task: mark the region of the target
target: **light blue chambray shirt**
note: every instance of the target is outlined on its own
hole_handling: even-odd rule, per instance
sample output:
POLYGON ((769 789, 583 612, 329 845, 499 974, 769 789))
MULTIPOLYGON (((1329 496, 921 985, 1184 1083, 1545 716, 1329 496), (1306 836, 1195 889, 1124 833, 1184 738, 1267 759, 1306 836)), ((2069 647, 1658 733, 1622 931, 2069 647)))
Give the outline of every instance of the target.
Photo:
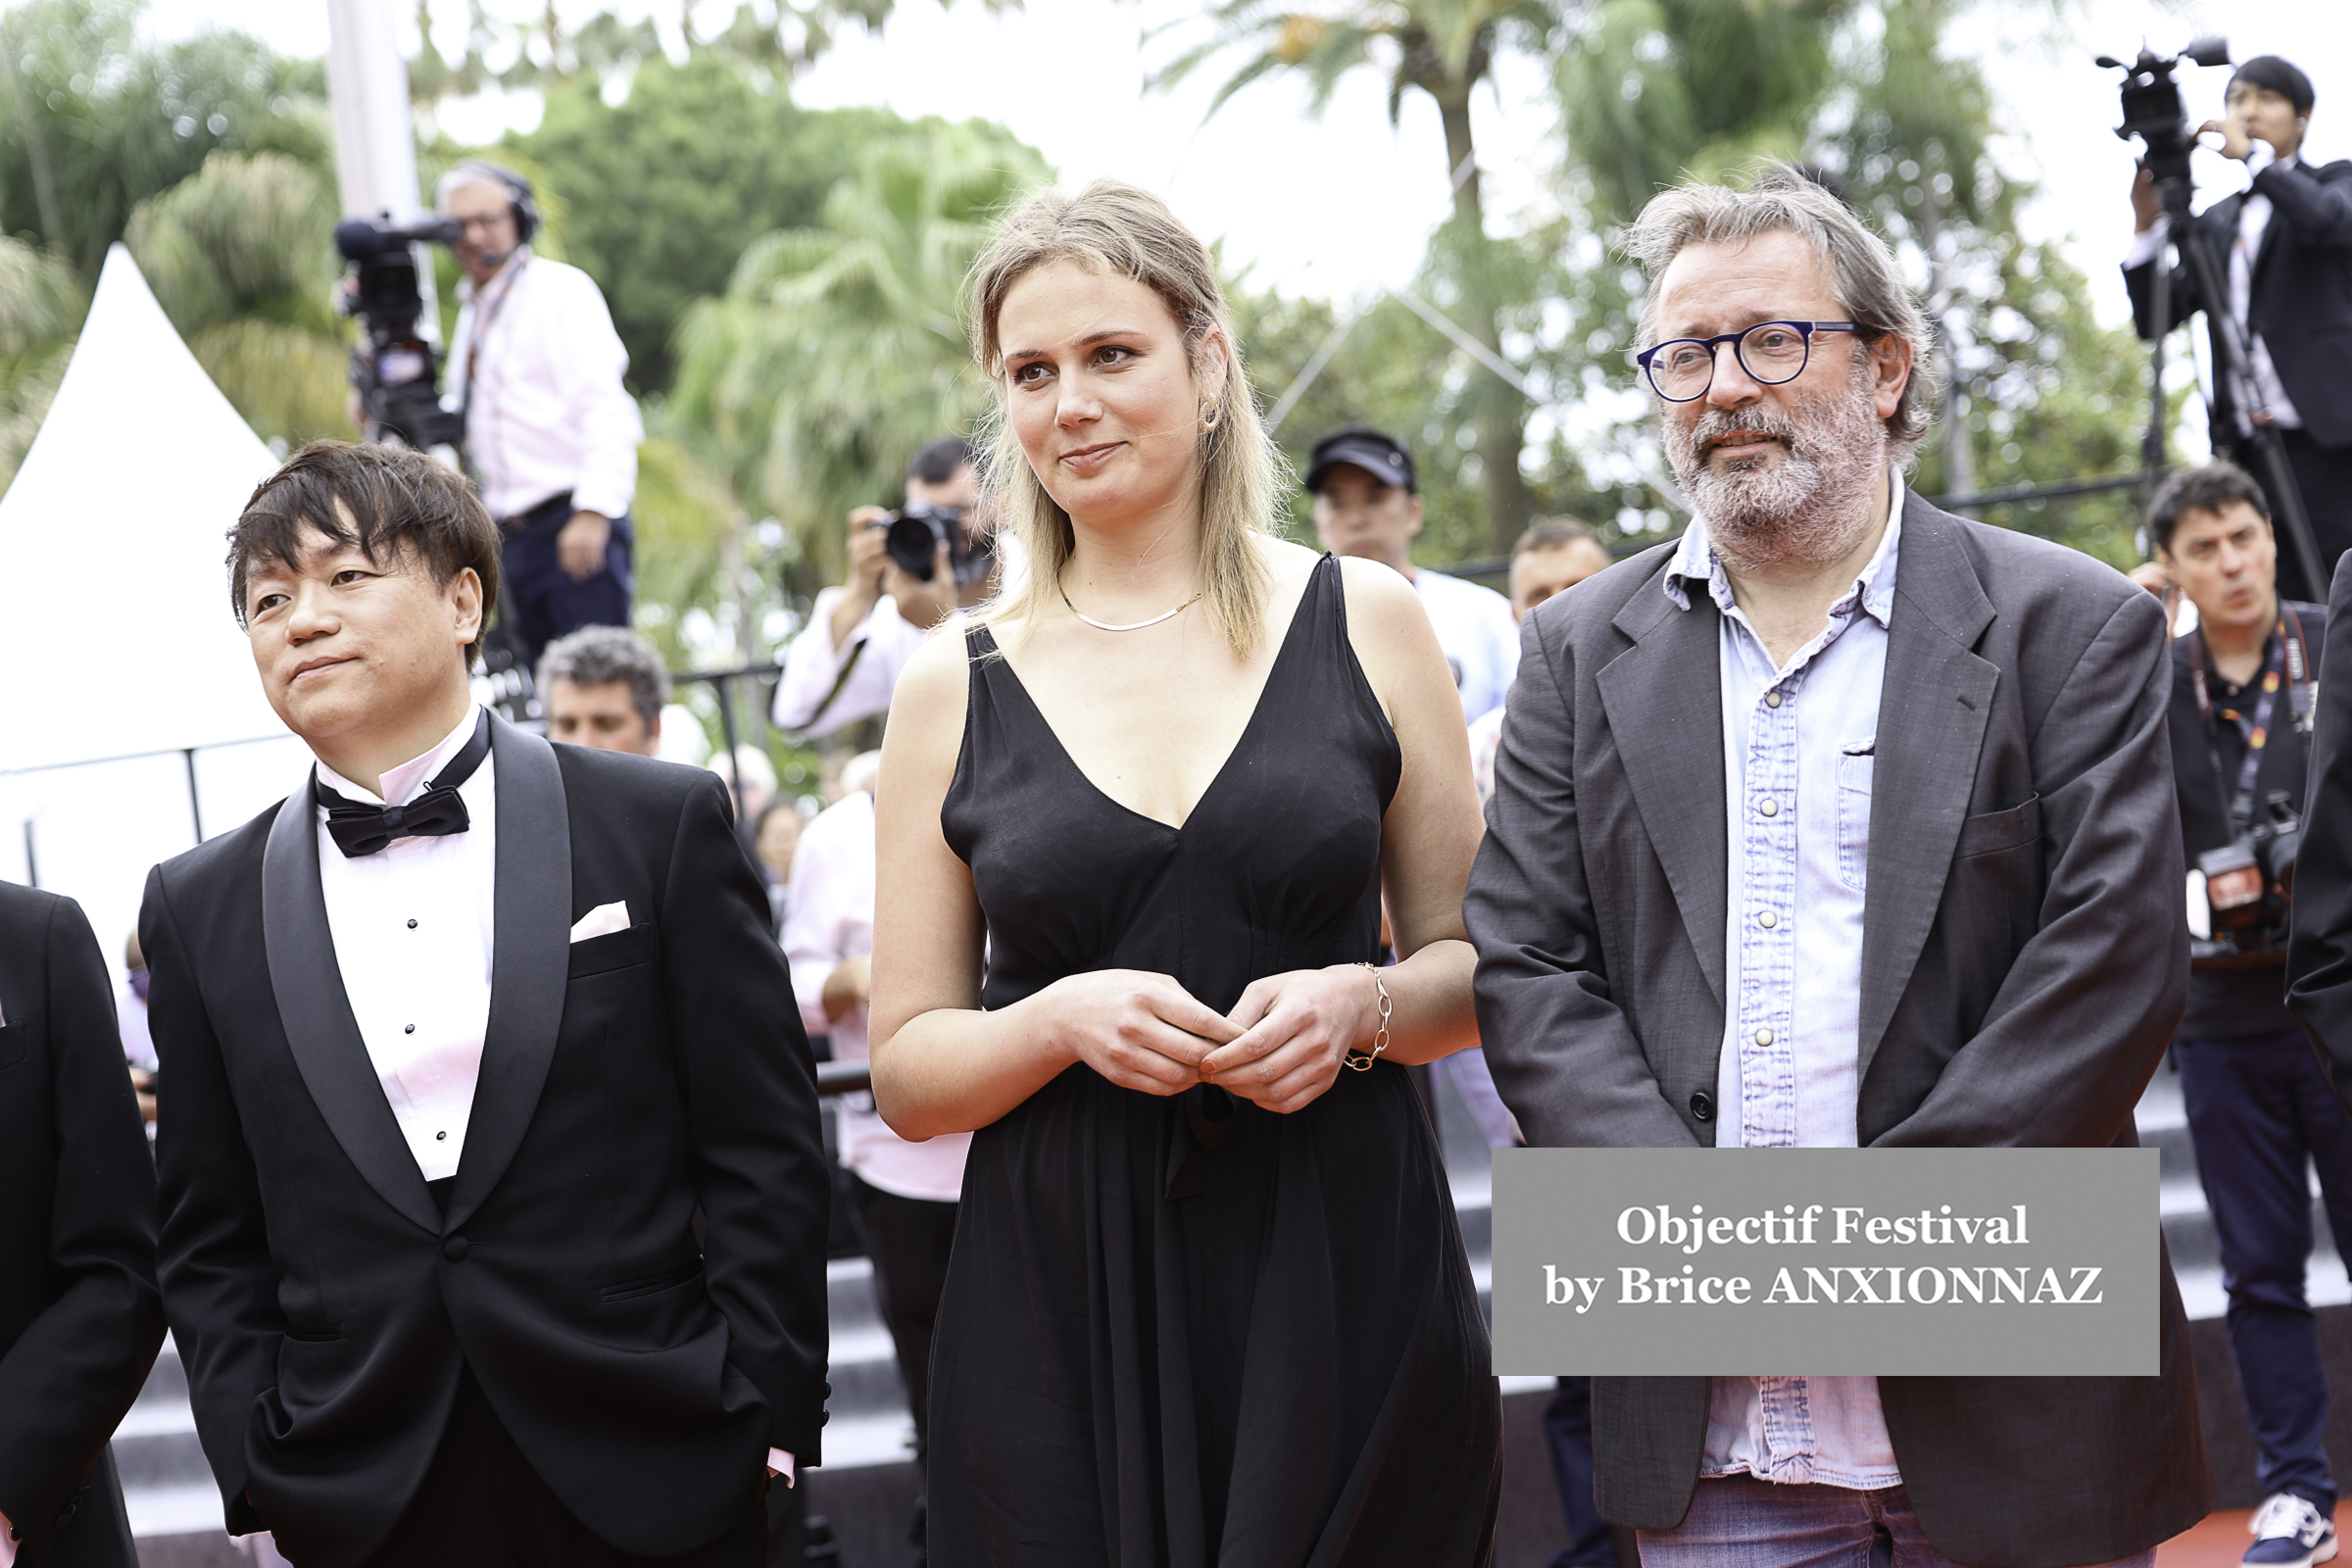
MULTIPOLYGON (((1899 545, 1903 480, 1889 471, 1889 515, 1883 541, 1849 592, 1832 608, 1825 628, 1778 669, 1740 608, 1699 518, 1692 519, 1665 580, 1665 592, 1685 612, 1690 583, 1704 584, 1722 615, 1719 648, 1727 815, 1726 1026, 1717 1082, 1717 1148, 1853 1147, 1857 1144, 1858 1007, 1875 744, 1899 545)), ((1900 1483, 1874 1377, 1714 1378, 1701 1473, 1870 1490, 1900 1483)))

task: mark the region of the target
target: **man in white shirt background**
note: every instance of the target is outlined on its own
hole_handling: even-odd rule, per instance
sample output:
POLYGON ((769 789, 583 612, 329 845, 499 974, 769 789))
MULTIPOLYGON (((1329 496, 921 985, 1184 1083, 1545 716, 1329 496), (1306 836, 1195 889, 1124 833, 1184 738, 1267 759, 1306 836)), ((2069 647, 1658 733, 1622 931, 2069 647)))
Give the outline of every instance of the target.
POLYGON ((581 270, 533 253, 528 243, 539 221, 528 181, 502 166, 477 161, 459 164, 436 184, 436 206, 465 226, 453 249, 466 272, 450 360, 450 403, 465 410, 466 454, 483 501, 502 530, 506 620, 523 668, 534 666, 548 642, 584 624, 627 625, 633 582, 633 533, 628 516, 643 427, 635 402, 621 382, 629 362, 596 283, 581 270))
MULTIPOLYGON (((2219 135, 2223 155, 2247 166, 2247 189, 2218 201, 2196 218, 2225 272, 2226 309, 2242 328, 2251 354, 2254 408, 2239 408, 2234 390, 2219 373, 2222 352, 2212 313, 2193 269, 2180 261, 2171 271, 2168 319, 2154 318, 2154 273, 2172 236, 2150 174, 2141 169, 2132 187, 2136 233, 2124 265, 2141 337, 2168 331, 2200 310, 2207 313, 2214 384, 2209 392, 2214 453, 2254 474, 2270 493, 2272 515, 2282 515, 2285 504, 2254 439, 2258 426, 2278 431, 2328 574, 2352 542, 2352 386, 2344 373, 2352 359, 2352 160, 2314 167, 2303 154, 2316 95, 2308 74, 2284 59, 2265 55, 2238 66, 2227 89, 2225 117, 2201 125, 2199 135, 2219 135)), ((2286 599, 2325 601, 2328 582, 2306 583, 2295 551, 2280 549, 2278 591, 2286 599)))
POLYGON ((140 923, 165 1104, 159 1119, 163 1294, 232 1535, 267 1530, 302 1568, 754 1568, 798 1465, 817 1463, 824 1396, 826 1180, 810 1061, 758 878, 738 844, 724 786, 708 772, 536 738, 474 706, 467 677, 499 592, 497 529, 464 479, 415 452, 322 441, 301 451, 257 492, 231 535, 232 598, 271 707, 318 758, 287 801, 152 872, 140 923))
POLYGON ((1501 705, 1517 668, 1518 631, 1504 596, 1468 581, 1415 566, 1409 556, 1409 544, 1423 529, 1424 508, 1410 452, 1392 436, 1352 426, 1324 436, 1312 447, 1305 485, 1314 498, 1313 516, 1319 542, 1333 554, 1381 561, 1413 583, 1454 675, 1467 721, 1475 721, 1501 705))
MULTIPOLYGON (((890 1333, 915 1426, 918 1478, 927 1458, 927 1373, 971 1134, 957 1133, 911 1144, 895 1133, 876 1112, 869 1094, 836 1100, 838 1140, 866 1240, 878 1309, 890 1333)), ((802 1022, 809 1034, 830 1033, 834 1060, 866 1060, 875 873, 873 782, 879 755, 867 752, 844 767, 844 798, 807 824, 796 855, 782 941, 793 970, 802 1022)), ((920 1562, 924 1541, 924 1512, 919 1493, 912 1536, 920 1562)))
POLYGON ((947 436, 922 448, 909 463, 906 480, 906 510, 927 509, 945 524, 951 516, 963 527, 965 554, 972 564, 959 583, 947 538, 937 540, 928 576, 918 575, 893 561, 886 544, 890 512, 880 507, 860 507, 849 517, 847 580, 819 592, 807 626, 788 647, 771 712, 777 727, 811 740, 887 711, 900 673, 932 628, 960 607, 976 604, 998 590, 999 568, 972 450, 964 439, 947 436))

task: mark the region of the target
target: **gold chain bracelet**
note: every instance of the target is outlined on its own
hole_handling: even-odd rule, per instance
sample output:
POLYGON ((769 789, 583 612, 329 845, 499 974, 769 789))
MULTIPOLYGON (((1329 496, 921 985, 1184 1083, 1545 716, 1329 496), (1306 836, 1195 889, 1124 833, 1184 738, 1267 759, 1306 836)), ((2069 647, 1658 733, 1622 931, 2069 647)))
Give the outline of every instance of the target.
POLYGON ((1376 965, 1363 963, 1357 966, 1365 968, 1370 975, 1376 990, 1378 1008, 1378 1015, 1373 1048, 1369 1053, 1359 1053, 1350 1048, 1342 1064, 1358 1072, 1369 1070, 1388 1045, 1393 1002, 1376 965))

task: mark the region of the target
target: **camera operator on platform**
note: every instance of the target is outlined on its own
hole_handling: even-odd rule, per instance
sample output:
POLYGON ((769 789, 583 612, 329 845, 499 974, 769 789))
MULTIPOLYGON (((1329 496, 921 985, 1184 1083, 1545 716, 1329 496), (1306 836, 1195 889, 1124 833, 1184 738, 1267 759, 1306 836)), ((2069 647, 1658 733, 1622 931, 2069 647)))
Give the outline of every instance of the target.
POLYGON ((466 273, 450 361, 451 404, 466 410, 466 456, 483 502, 501 528, 506 619, 523 666, 535 666, 548 642, 583 625, 628 625, 633 579, 633 530, 628 516, 643 427, 635 402, 621 383, 629 361, 596 282, 579 269, 533 254, 528 243, 540 220, 527 180, 499 165, 467 161, 436 183, 436 207, 465 226, 453 249, 466 273))
POLYGON ((959 437, 937 439, 916 454, 906 470, 905 507, 897 514, 871 505, 855 510, 849 517, 847 580, 820 592, 806 627, 790 645, 774 701, 772 718, 782 730, 814 738, 887 711, 901 672, 932 628, 960 607, 974 605, 996 592, 999 576, 970 445, 959 437), (928 533, 930 548, 925 572, 909 568, 928 533))
MULTIPOLYGON (((2209 348, 2216 378, 2210 394, 2213 450, 2272 484, 2252 446, 2257 424, 2278 429, 2327 571, 2352 544, 2352 390, 2343 373, 2352 356, 2352 160, 2315 168, 2300 159, 2316 96, 2309 76, 2284 59, 2265 54, 2239 65, 2227 89, 2225 117, 2198 129, 2222 135, 2222 154, 2248 165, 2249 189, 2215 203, 2197 219, 2226 267, 2230 313, 2245 330, 2256 409, 2241 410, 2221 368, 2228 358, 2218 341, 2209 348)), ((2206 308, 2192 268, 2177 263, 2170 281, 2170 319, 2154 321, 2155 266, 2164 256, 2170 229, 2152 177, 2143 167, 2132 187, 2137 233, 2124 265, 2137 330, 2148 339, 2206 308)), ((2328 584, 2307 584, 2291 550, 2279 555, 2279 585, 2292 598, 2317 600, 2328 584)), ((2282 500, 2273 494, 2268 511, 2279 515, 2282 500)))
MULTIPOLYGON (((2286 941, 2295 823, 2304 812, 2305 777, 2327 610, 2278 598, 2275 584, 2280 553, 2261 489, 2246 472, 2223 463, 2176 473, 2154 495, 2147 525, 2156 560, 2136 580, 2196 605, 2198 627, 2176 640, 2169 726, 2185 864, 2203 880, 2207 931, 2193 943, 2189 1000, 2173 1050, 2204 1192, 2215 1222, 2229 1299, 2227 1322, 2267 1499, 2255 1515, 2247 1564, 2305 1565, 2334 1556, 2334 1484, 2325 1444, 2330 1402, 2315 1319, 2304 1293, 2313 1242, 2306 1161, 2316 1165, 2332 1227, 2352 1243, 2352 1121, 2285 1003, 2286 941)), ((2191 881, 2192 932, 2199 895, 2191 881)))

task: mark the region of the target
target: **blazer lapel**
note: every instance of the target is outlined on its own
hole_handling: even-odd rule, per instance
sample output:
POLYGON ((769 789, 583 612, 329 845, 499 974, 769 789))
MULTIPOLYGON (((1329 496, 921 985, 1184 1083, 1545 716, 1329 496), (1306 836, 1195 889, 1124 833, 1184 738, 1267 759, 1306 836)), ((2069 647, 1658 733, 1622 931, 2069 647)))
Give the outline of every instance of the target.
POLYGON ((307 785, 279 807, 265 846, 262 894, 266 957, 282 1028, 306 1088, 343 1150, 366 1181, 393 1208, 427 1231, 438 1234, 442 1223, 421 1172, 402 1133, 361 1035, 343 985, 320 885, 317 822, 307 785))
POLYGON ((1728 852, 1722 730, 1719 612, 1702 585, 1693 589, 1690 611, 1676 609, 1663 590, 1671 557, 1620 611, 1613 624, 1635 643, 1597 672, 1596 681, 1609 727, 1654 854, 1662 866, 1700 964, 1719 1005, 1724 1004, 1728 852))
POLYGON ((543 1086, 559 1034, 566 987, 571 900, 571 860, 567 808, 562 776, 553 749, 546 741, 493 717, 492 730, 496 821, 493 969, 490 1007, 475 1096, 446 1224, 453 1230, 466 1220, 501 1178, 524 1135, 543 1086))
POLYGON ((1972 651, 1995 612, 1959 542, 1963 523, 1911 494, 1906 498, 1877 732, 1859 1009, 1858 1072, 1864 1076, 1914 969, 1941 900, 1960 830, 1974 795, 1978 760, 2001 670, 1972 651))

